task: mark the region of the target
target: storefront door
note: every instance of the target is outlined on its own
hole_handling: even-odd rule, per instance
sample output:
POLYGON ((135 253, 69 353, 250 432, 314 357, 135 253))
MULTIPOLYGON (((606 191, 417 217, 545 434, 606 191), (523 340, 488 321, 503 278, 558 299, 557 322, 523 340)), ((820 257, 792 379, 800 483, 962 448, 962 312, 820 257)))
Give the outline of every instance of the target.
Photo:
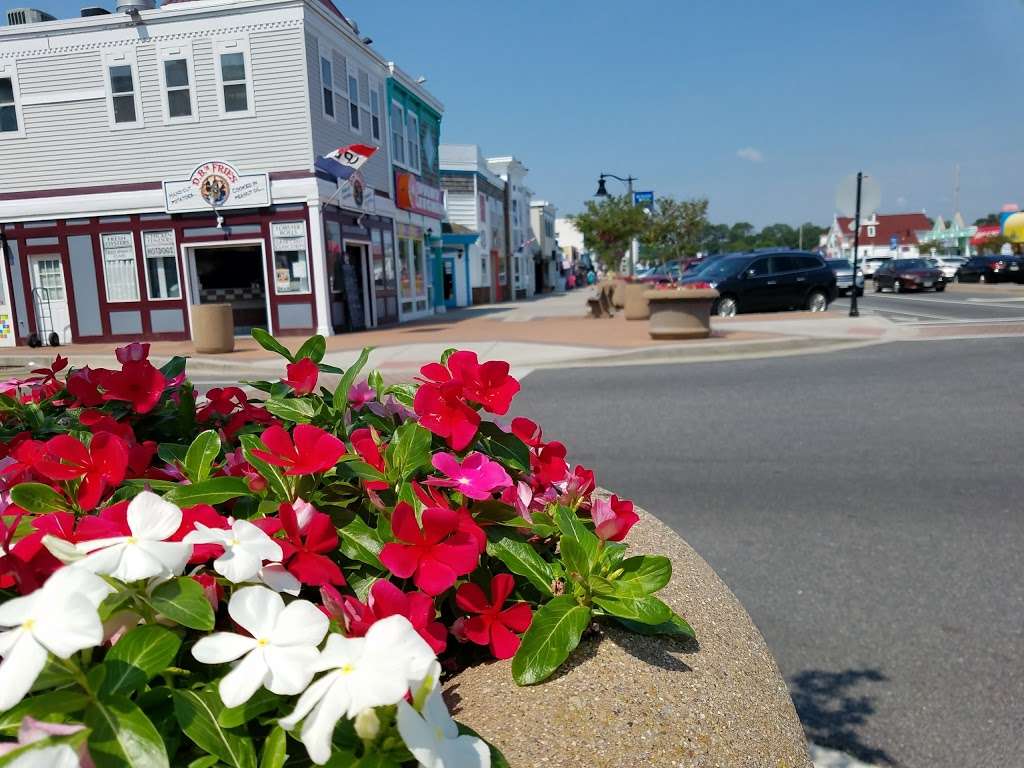
POLYGON ((60 343, 71 342, 70 316, 60 255, 31 255, 29 259, 33 305, 37 333, 43 344, 50 344, 50 334, 55 332, 60 343))
POLYGON ((193 302, 199 304, 226 303, 231 304, 236 336, 249 336, 253 328, 268 330, 268 298, 263 249, 260 244, 238 245, 190 248, 195 283, 193 287, 193 302))
POLYGON ((364 330, 367 326, 367 309, 369 301, 366 278, 368 265, 367 253, 370 243, 345 241, 341 258, 335 259, 333 277, 332 312, 335 332, 355 331, 364 330))
POLYGON ((457 306, 456 267, 456 255, 452 252, 446 252, 442 259, 442 267, 443 269, 442 278, 443 300, 446 307, 453 308, 457 306))

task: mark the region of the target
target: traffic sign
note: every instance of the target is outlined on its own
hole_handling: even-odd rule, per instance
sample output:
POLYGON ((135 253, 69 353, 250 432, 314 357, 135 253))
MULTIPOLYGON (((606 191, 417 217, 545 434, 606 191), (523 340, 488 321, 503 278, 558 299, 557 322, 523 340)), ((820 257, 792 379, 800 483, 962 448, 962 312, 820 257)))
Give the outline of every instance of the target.
POLYGON ((633 199, 634 205, 641 206, 649 209, 653 209, 655 200, 653 191, 638 191, 633 193, 633 199))
POLYGON ((894 251, 898 250, 899 240, 897 235, 892 235, 890 239, 890 249, 894 251))

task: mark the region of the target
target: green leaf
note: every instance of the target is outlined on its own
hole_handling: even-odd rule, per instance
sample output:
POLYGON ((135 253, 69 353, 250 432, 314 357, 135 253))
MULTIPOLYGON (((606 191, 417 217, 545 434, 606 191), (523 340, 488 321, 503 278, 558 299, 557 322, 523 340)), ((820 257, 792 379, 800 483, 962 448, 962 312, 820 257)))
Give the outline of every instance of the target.
POLYGON ((582 584, 589 584, 593 564, 582 544, 574 538, 564 536, 560 541, 559 547, 561 559, 565 566, 565 570, 568 577, 582 584))
POLYGON ((255 717, 279 706, 283 700, 281 696, 275 694, 264 688, 261 688, 243 704, 236 707, 222 709, 217 716, 217 723, 224 728, 234 728, 244 724, 255 717))
POLYGON ((294 360, 298 361, 304 358, 308 358, 317 363, 321 362, 326 352, 326 338, 320 335, 314 335, 306 340, 299 348, 294 356, 294 360))
POLYGON ((267 482, 270 490, 276 498, 283 501, 290 500, 290 489, 285 477, 279 468, 266 462, 252 454, 252 450, 262 450, 266 448, 255 435, 243 435, 239 437, 243 450, 243 456, 260 474, 267 482))
POLYGON ((673 612, 671 618, 666 622, 654 625, 642 623, 623 618, 615 617, 618 622, 634 633, 646 635, 664 635, 692 639, 696 638, 695 632, 685 619, 673 612))
POLYGON ((289 351, 268 332, 259 328, 253 328, 251 332, 252 337, 265 349, 280 355, 290 362, 294 362, 295 359, 289 351))
POLYGON ((661 556, 646 555, 627 558, 619 563, 616 570, 622 569, 621 575, 611 580, 612 594, 617 597, 642 597, 651 595, 664 587, 670 580, 672 571, 671 563, 667 557, 661 556))
POLYGON ((349 558, 383 570, 379 555, 383 545, 376 531, 368 526, 361 517, 356 516, 351 522, 338 530, 340 537, 339 546, 343 554, 349 558))
POLYGON ((358 359, 347 369, 340 379, 333 396, 333 404, 335 411, 340 413, 348 404, 348 394, 355 381, 359 374, 365 366, 374 347, 364 347, 358 359))
POLYGON ((164 499, 180 507, 188 507, 200 504, 214 505, 251 493, 243 477, 215 477, 196 483, 188 485, 180 485, 164 494, 164 499))
POLYGON ((143 597, 154 610, 180 625, 193 629, 208 631, 214 628, 214 615, 211 605, 207 600, 199 583, 190 577, 180 577, 157 586, 148 598, 143 597))
POLYGON ((287 757, 287 742, 286 733, 280 726, 276 726, 265 739, 264 742, 259 764, 259 768, 283 768, 287 757))
POLYGON ((23 718, 27 716, 43 720, 49 719, 54 715, 65 715, 83 710, 89 702, 89 697, 82 693, 72 690, 64 690, 40 694, 36 694, 24 699, 18 704, 0 715, 0 732, 9 735, 15 734, 20 726, 23 718))
POLYGON ((94 701, 85 711, 84 723, 91 731, 88 741, 90 754, 97 768, 162 768, 170 766, 164 743, 154 725, 138 706, 124 697, 115 696, 108 699, 94 701))
POLYGON ((360 479, 374 481, 387 481, 386 476, 374 467, 363 461, 355 460, 346 463, 350 470, 360 479))
POLYGON ((389 478, 394 482, 408 479, 419 470, 430 465, 432 434, 415 422, 411 421, 403 424, 397 428, 385 452, 385 461, 389 478))
POLYGON ((158 369, 167 379, 173 379, 185 371, 187 362, 186 358, 181 356, 174 356, 158 369))
POLYGON ((566 595, 554 598, 535 613, 530 626, 522 638, 521 644, 512 661, 512 675, 519 686, 539 683, 551 675, 577 646, 590 621, 591 612, 588 607, 579 605, 572 597, 566 595))
POLYGON ((220 452, 221 446, 220 436, 213 429, 202 432, 193 440, 186 453, 183 467, 185 475, 194 484, 201 482, 209 477, 213 462, 220 452))
POLYGON ((30 483, 18 484, 12 488, 10 494, 12 502, 28 512, 35 513, 47 513, 55 511, 68 511, 70 508, 66 500, 50 486, 39 483, 30 483))
POLYGON ((563 538, 573 539, 582 546, 588 560, 592 564, 597 562, 600 545, 600 540, 578 517, 574 511, 564 506, 558 506, 555 512, 554 521, 561 532, 563 538))
POLYGON ((502 562, 512 573, 525 578, 545 596, 553 596, 552 587, 554 577, 549 565, 528 542, 507 532, 491 528, 488 532, 490 536, 487 545, 487 553, 502 562))
POLYGON ((197 690, 174 689, 172 693, 174 700, 174 713, 180 727, 191 740, 203 750, 218 757, 233 768, 256 768, 256 754, 252 740, 240 730, 222 728, 218 723, 215 713, 224 706, 215 689, 197 690))
POLYGON ((158 447, 157 455, 163 461, 169 464, 176 465, 183 465, 188 450, 188 446, 176 443, 161 443, 158 447))
POLYGON ((297 424, 304 423, 310 423, 314 418, 316 411, 316 407, 313 402, 304 398, 289 398, 285 399, 271 398, 264 403, 265 408, 274 415, 297 424))
POLYGON ((206 755, 206 756, 195 759, 188 764, 188 768, 211 768, 221 761, 218 756, 211 755, 206 755))
POLYGON ((175 660, 182 640, 172 632, 158 625, 148 625, 136 628, 124 635, 110 650, 104 659, 103 664, 107 671, 101 688, 101 695, 127 694, 140 688, 148 681, 165 670, 175 660))
POLYGON ((530 454, 528 446, 512 433, 507 433, 495 424, 491 422, 484 422, 479 425, 478 440, 488 455, 509 467, 521 471, 530 471, 530 454))
POLYGON ((638 597, 619 597, 599 595, 593 595, 593 603, 612 616, 622 619, 626 619, 649 625, 659 625, 669 621, 672 615, 672 610, 663 602, 654 596, 638 597))

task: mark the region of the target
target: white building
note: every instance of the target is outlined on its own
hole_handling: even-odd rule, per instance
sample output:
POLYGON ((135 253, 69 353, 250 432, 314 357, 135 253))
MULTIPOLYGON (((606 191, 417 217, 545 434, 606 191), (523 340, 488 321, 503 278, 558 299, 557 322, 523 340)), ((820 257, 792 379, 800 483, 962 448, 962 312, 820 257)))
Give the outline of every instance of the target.
POLYGON ((536 292, 550 292, 554 290, 564 290, 564 278, 562 274, 562 258, 557 239, 555 226, 557 209, 552 203, 542 200, 533 200, 530 205, 531 228, 533 241, 535 277, 534 282, 536 292))
MULTIPOLYGON (((931 229, 932 223, 924 213, 902 213, 898 214, 875 214, 861 220, 858 241, 858 259, 899 257, 904 258, 916 258, 919 254, 919 237, 931 229)), ((840 258, 853 259, 855 221, 851 218, 836 216, 824 239, 823 248, 828 258, 840 258)))
POLYGON ((512 284, 513 296, 518 299, 531 296, 535 293, 535 272, 532 246, 534 245, 532 237, 529 212, 532 193, 525 185, 525 180, 528 170, 519 160, 512 156, 488 158, 487 163, 489 169, 507 184, 506 197, 509 220, 509 245, 511 257, 512 284))
POLYGON ((0 28, 0 231, 5 254, 0 291, 0 344, 13 344, 53 329, 63 341, 191 338, 191 305, 230 301, 239 333, 261 326, 275 333, 334 333, 398 319, 394 232, 395 192, 388 146, 387 62, 363 41, 357 27, 326 0, 193 0, 145 10, 0 28), (380 147, 356 176, 339 185, 340 168, 325 166, 319 158, 336 147, 353 142, 380 147))

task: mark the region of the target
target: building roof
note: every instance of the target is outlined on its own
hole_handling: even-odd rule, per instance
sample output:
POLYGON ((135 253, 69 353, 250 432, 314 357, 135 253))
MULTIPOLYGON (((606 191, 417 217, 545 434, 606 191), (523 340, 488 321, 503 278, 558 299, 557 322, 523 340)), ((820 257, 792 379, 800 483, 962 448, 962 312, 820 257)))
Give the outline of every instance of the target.
MULTIPOLYGON (((869 220, 861 220, 860 245, 889 245, 894 235, 899 245, 915 245, 919 243, 917 233, 930 230, 933 224, 924 213, 906 213, 902 214, 879 214, 869 220), (875 236, 870 236, 868 227, 874 227, 875 236)), ((849 217, 837 217, 836 221, 845 241, 853 239, 853 219, 849 217)))

